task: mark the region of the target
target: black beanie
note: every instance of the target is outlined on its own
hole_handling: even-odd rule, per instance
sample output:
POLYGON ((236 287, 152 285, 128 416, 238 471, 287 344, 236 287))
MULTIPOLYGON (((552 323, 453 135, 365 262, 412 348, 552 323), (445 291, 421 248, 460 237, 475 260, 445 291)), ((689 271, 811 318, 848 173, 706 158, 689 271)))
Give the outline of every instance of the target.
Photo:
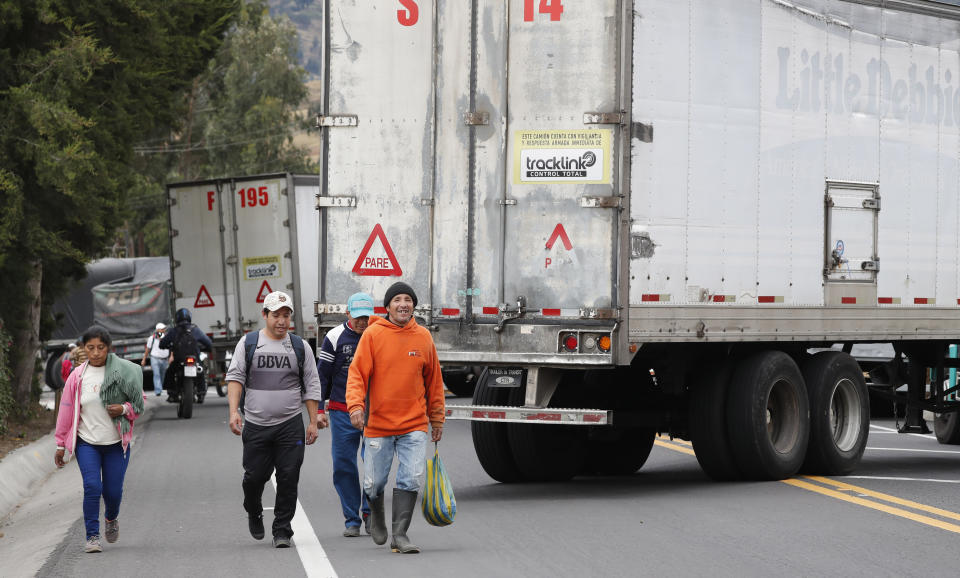
POLYGON ((403 282, 396 282, 389 287, 386 292, 384 298, 384 307, 387 308, 394 297, 400 294, 408 294, 412 299, 415 307, 417 305, 418 301, 416 294, 412 288, 407 284, 403 282))

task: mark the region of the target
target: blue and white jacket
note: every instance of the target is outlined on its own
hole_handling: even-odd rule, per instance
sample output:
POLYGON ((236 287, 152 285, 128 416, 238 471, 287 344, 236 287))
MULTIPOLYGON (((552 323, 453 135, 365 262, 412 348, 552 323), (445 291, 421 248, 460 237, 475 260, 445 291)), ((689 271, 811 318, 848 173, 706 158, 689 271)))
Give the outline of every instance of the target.
POLYGON ((347 321, 327 332, 318 351, 318 370, 320 377, 322 389, 322 398, 319 411, 323 412, 323 401, 329 400, 328 409, 333 410, 348 411, 345 400, 346 386, 349 368, 361 335, 350 328, 347 321))

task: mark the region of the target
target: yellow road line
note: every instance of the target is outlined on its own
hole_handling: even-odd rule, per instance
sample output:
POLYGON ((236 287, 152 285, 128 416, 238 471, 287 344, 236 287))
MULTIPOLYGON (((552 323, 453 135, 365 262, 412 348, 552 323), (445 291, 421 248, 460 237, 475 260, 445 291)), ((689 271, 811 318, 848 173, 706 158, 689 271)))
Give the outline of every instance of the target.
MULTIPOLYGON (((833 489, 827 488, 803 480, 795 479, 779 480, 786 484, 837 499, 945 530, 956 533, 960 533, 960 525, 955 524, 898 508, 858 497, 849 495, 833 489)), ((835 480, 819 476, 805 476, 806 478, 847 491, 854 491, 881 500, 955 520, 960 520, 960 514, 874 491, 835 480)), ((695 455, 693 450, 682 446, 657 439, 654 443, 658 446, 689 455, 695 455)))
POLYGON ((934 514, 939 516, 956 520, 960 520, 960 514, 946 510, 885 494, 864 488, 848 484, 844 482, 831 479, 820 476, 803 476, 809 479, 825 484, 832 485, 840 489, 850 491, 855 491, 885 501, 918 510, 934 514))
POLYGON ((833 498, 876 510, 924 524, 960 534, 960 525, 954 524, 905 510, 853 496, 797 479, 787 479, 780 482, 818 493, 833 498))
POLYGON ((671 443, 663 441, 658 439, 654 441, 655 445, 676 451, 682 453, 695 456, 695 452, 691 449, 671 443))

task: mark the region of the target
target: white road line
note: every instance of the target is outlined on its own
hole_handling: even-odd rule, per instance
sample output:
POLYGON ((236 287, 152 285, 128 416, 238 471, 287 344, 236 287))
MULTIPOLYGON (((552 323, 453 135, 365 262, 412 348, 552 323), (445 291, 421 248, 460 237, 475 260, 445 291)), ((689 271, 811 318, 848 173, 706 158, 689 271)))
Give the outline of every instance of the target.
MULTIPOLYGON (((871 424, 870 427, 880 430, 883 433, 899 433, 897 429, 871 424)), ((935 439, 935 435, 931 434, 926 434, 908 433, 907 435, 930 439, 935 439)))
POLYGON ((852 475, 850 476, 839 476, 839 478, 846 479, 864 479, 879 480, 900 481, 923 482, 947 483, 952 484, 960 484, 960 480, 931 479, 927 478, 892 477, 880 476, 868 476, 852 475))
POLYGON ((869 447, 868 445, 867 450, 882 451, 916 452, 927 453, 958 454, 960 454, 960 451, 940 450, 915 449, 905 448, 896 448, 874 447, 869 447))
MULTIPOLYGON (((298 499, 296 509, 291 525, 295 535, 293 539, 295 547, 308 578, 337 578, 337 575, 298 499)), ((271 478, 272 485, 276 491, 275 473, 271 478)))

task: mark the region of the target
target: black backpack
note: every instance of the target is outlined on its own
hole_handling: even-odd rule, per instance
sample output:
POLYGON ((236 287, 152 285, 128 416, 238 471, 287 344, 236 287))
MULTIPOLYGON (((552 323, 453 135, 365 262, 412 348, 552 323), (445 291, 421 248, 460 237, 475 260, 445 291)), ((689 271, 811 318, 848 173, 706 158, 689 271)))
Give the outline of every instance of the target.
POLYGON ((199 348, 197 341, 192 332, 193 326, 191 323, 178 327, 179 333, 173 345, 174 361, 182 363, 188 356, 198 356, 199 348))

